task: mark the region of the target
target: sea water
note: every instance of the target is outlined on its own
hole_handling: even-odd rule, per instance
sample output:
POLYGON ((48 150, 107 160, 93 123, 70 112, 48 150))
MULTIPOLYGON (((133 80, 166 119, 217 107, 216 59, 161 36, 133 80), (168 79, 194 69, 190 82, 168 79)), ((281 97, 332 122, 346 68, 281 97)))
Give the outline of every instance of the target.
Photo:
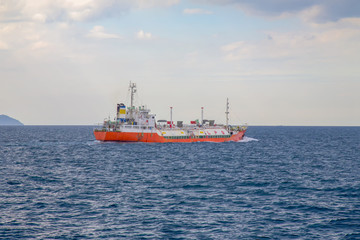
POLYGON ((124 143, 95 141, 90 126, 23 126, 19 127, 0 127, 0 239, 360 239, 360 127, 249 127, 245 138, 240 142, 215 143, 124 143))

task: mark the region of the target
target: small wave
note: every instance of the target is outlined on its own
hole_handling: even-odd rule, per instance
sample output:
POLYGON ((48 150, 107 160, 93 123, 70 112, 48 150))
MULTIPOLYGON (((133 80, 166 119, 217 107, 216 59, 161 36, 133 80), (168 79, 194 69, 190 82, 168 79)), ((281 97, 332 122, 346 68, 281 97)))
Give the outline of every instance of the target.
POLYGON ((256 141, 260 141, 257 139, 253 138, 245 136, 243 136, 245 137, 241 140, 237 142, 247 142, 256 141))
POLYGON ((101 141, 95 140, 90 140, 86 142, 86 145, 90 146, 95 145, 99 143, 101 143, 101 141))

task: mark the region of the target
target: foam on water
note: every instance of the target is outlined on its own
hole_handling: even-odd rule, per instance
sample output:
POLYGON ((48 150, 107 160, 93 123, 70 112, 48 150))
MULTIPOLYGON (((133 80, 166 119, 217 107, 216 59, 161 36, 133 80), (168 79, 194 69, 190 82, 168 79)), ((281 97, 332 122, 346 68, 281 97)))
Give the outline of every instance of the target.
POLYGON ((238 141, 239 142, 247 142, 256 141, 260 141, 257 139, 253 138, 245 136, 244 136, 242 140, 238 141))

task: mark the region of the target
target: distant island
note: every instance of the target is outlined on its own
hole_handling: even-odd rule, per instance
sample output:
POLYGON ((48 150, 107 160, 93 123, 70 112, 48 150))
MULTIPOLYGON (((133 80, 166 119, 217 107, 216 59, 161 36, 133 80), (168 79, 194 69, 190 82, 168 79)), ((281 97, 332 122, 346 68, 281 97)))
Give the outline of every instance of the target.
POLYGON ((0 125, 10 125, 19 126, 24 125, 24 124, 17 120, 6 115, 0 115, 0 125))

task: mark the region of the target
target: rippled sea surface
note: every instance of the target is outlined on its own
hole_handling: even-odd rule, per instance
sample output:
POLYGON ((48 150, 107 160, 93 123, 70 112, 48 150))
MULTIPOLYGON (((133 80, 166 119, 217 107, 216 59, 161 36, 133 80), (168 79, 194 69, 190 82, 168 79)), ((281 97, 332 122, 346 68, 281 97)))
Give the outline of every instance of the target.
POLYGON ((360 127, 249 127, 246 139, 240 142, 220 143, 133 143, 99 142, 94 139, 91 126, 23 126, 19 127, 0 127, 0 239, 222 239, 360 239, 360 127))

